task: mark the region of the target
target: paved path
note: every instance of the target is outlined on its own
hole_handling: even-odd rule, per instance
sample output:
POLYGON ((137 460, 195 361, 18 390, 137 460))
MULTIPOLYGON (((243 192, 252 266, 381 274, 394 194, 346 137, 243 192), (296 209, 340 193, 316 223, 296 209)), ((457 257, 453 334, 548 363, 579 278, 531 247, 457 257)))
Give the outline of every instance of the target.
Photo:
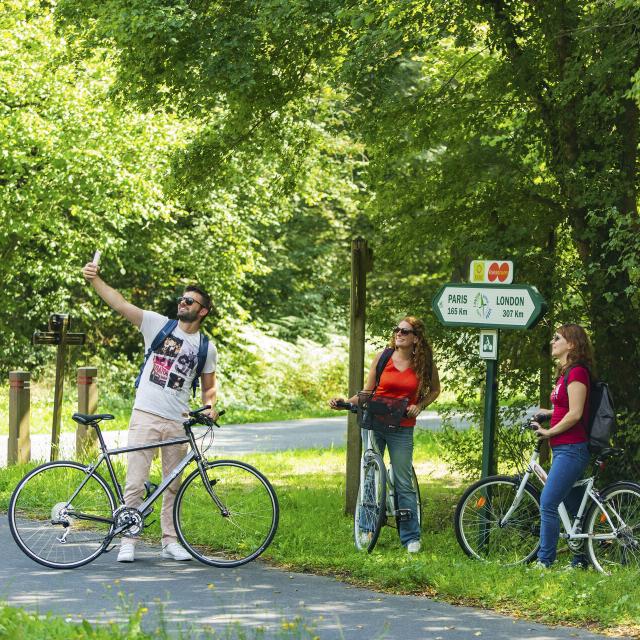
MULTIPOLYGON (((93 622, 124 619, 127 613, 121 602, 127 602, 130 611, 141 605, 149 606, 146 629, 151 632, 157 623, 159 603, 162 607, 164 619, 170 629, 208 626, 220 631, 230 624, 238 623, 246 630, 263 626, 267 639, 278 637, 284 620, 291 621, 298 617, 315 629, 315 635, 324 640, 470 640, 480 638, 491 640, 551 640, 576 638, 593 640, 605 638, 574 628, 550 627, 533 622, 518 620, 481 610, 450 605, 421 597, 388 595, 350 586, 326 577, 288 572, 269 567, 258 561, 237 569, 225 570, 211 568, 194 561, 183 563, 161 560, 158 547, 139 545, 137 562, 125 565, 115 562, 115 552, 104 554, 93 563, 75 570, 55 571, 38 565, 19 552, 10 535, 6 517, 2 515, 0 522, 0 596, 13 605, 42 613, 51 612, 76 620, 81 616, 93 622)), ((300 640, 310 637, 302 634, 300 640)))
MULTIPOLYGON (((334 446, 341 446, 346 443, 346 416, 342 414, 335 417, 236 425, 226 425, 222 422, 222 428, 215 431, 215 441, 214 452, 215 456, 228 455, 240 455, 253 452, 265 452, 292 449, 315 448, 328 448, 334 446)), ((49 460, 50 435, 33 435, 31 440, 32 460, 49 460)), ((418 427, 434 431, 440 429, 441 420, 436 412, 426 411, 418 419, 418 427)), ((61 459, 74 458, 75 444, 75 433, 63 433, 61 437, 61 459)), ((105 431, 104 436, 109 447, 126 446, 126 431, 105 431)), ((5 466, 7 458, 7 436, 0 436, 0 466, 5 466)), ((456 423, 462 425, 461 420, 456 423)))

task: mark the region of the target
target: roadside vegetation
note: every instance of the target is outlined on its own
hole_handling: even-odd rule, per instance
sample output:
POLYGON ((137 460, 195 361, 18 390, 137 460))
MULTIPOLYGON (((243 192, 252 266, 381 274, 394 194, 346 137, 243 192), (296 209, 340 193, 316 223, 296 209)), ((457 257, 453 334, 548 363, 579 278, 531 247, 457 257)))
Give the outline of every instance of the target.
MULTIPOLYGON (((162 617, 152 625, 144 618, 148 612, 147 607, 141 607, 124 617, 124 621, 119 623, 93 624, 81 618, 63 617, 51 615, 41 616, 13 607, 0 604, 0 639, 13 640, 168 640, 177 636, 182 640, 259 640, 264 638, 264 630, 260 628, 248 629, 233 624, 221 630, 195 629, 188 627, 180 629, 178 633, 168 630, 162 617)), ((284 619, 280 622, 278 630, 269 634, 276 640, 320 640, 312 628, 299 618, 291 620, 284 619)))

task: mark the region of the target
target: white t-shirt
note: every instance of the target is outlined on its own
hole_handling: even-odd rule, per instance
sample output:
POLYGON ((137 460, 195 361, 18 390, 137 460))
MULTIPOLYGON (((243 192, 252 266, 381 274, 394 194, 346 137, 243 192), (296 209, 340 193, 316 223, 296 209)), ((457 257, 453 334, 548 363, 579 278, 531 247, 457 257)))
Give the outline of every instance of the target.
MULTIPOLYGON (((183 413, 188 411, 190 397, 192 393, 191 385, 196 373, 198 353, 201 333, 186 333, 177 326, 172 333, 168 335, 158 349, 149 356, 141 376, 134 403, 134 408, 169 419, 179 421, 183 420, 183 413)), ((168 321, 167 317, 152 311, 145 310, 140 328, 145 344, 145 355, 154 339, 168 321)), ((207 356, 202 374, 216 371, 217 351, 213 343, 209 341, 207 356)))

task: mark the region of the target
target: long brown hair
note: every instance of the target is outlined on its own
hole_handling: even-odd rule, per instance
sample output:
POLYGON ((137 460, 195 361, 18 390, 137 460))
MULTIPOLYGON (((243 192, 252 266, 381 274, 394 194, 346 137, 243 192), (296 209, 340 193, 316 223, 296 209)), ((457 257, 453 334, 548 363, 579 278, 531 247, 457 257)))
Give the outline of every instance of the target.
MULTIPOLYGON (((412 326, 414 333, 418 340, 414 347, 411 366, 416 373, 419 382, 418 391, 418 400, 424 398, 431 388, 431 383, 433 367, 433 352, 430 344, 426 337, 426 329, 423 321, 413 316, 406 316, 402 320, 408 323, 412 326)), ((396 334, 392 333, 389 343, 389 347, 396 349, 396 334)))
POLYGON ((595 376, 595 366, 592 347, 588 336, 584 328, 577 324, 566 324, 559 327, 556 332, 572 345, 567 353, 567 358, 564 366, 557 365, 557 376, 563 375, 568 368, 580 365, 586 367, 595 376))

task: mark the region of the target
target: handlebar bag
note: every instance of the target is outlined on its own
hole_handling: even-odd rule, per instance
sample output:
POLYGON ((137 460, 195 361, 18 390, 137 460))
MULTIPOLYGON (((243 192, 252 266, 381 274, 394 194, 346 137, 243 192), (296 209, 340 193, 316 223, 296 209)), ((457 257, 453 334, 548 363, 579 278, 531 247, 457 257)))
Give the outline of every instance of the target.
POLYGON ((360 392, 358 395, 359 400, 358 405, 357 417, 359 426, 364 429, 382 432, 396 432, 402 419, 406 417, 406 410, 409 402, 409 398, 398 398, 380 395, 376 395, 366 392, 360 392))

